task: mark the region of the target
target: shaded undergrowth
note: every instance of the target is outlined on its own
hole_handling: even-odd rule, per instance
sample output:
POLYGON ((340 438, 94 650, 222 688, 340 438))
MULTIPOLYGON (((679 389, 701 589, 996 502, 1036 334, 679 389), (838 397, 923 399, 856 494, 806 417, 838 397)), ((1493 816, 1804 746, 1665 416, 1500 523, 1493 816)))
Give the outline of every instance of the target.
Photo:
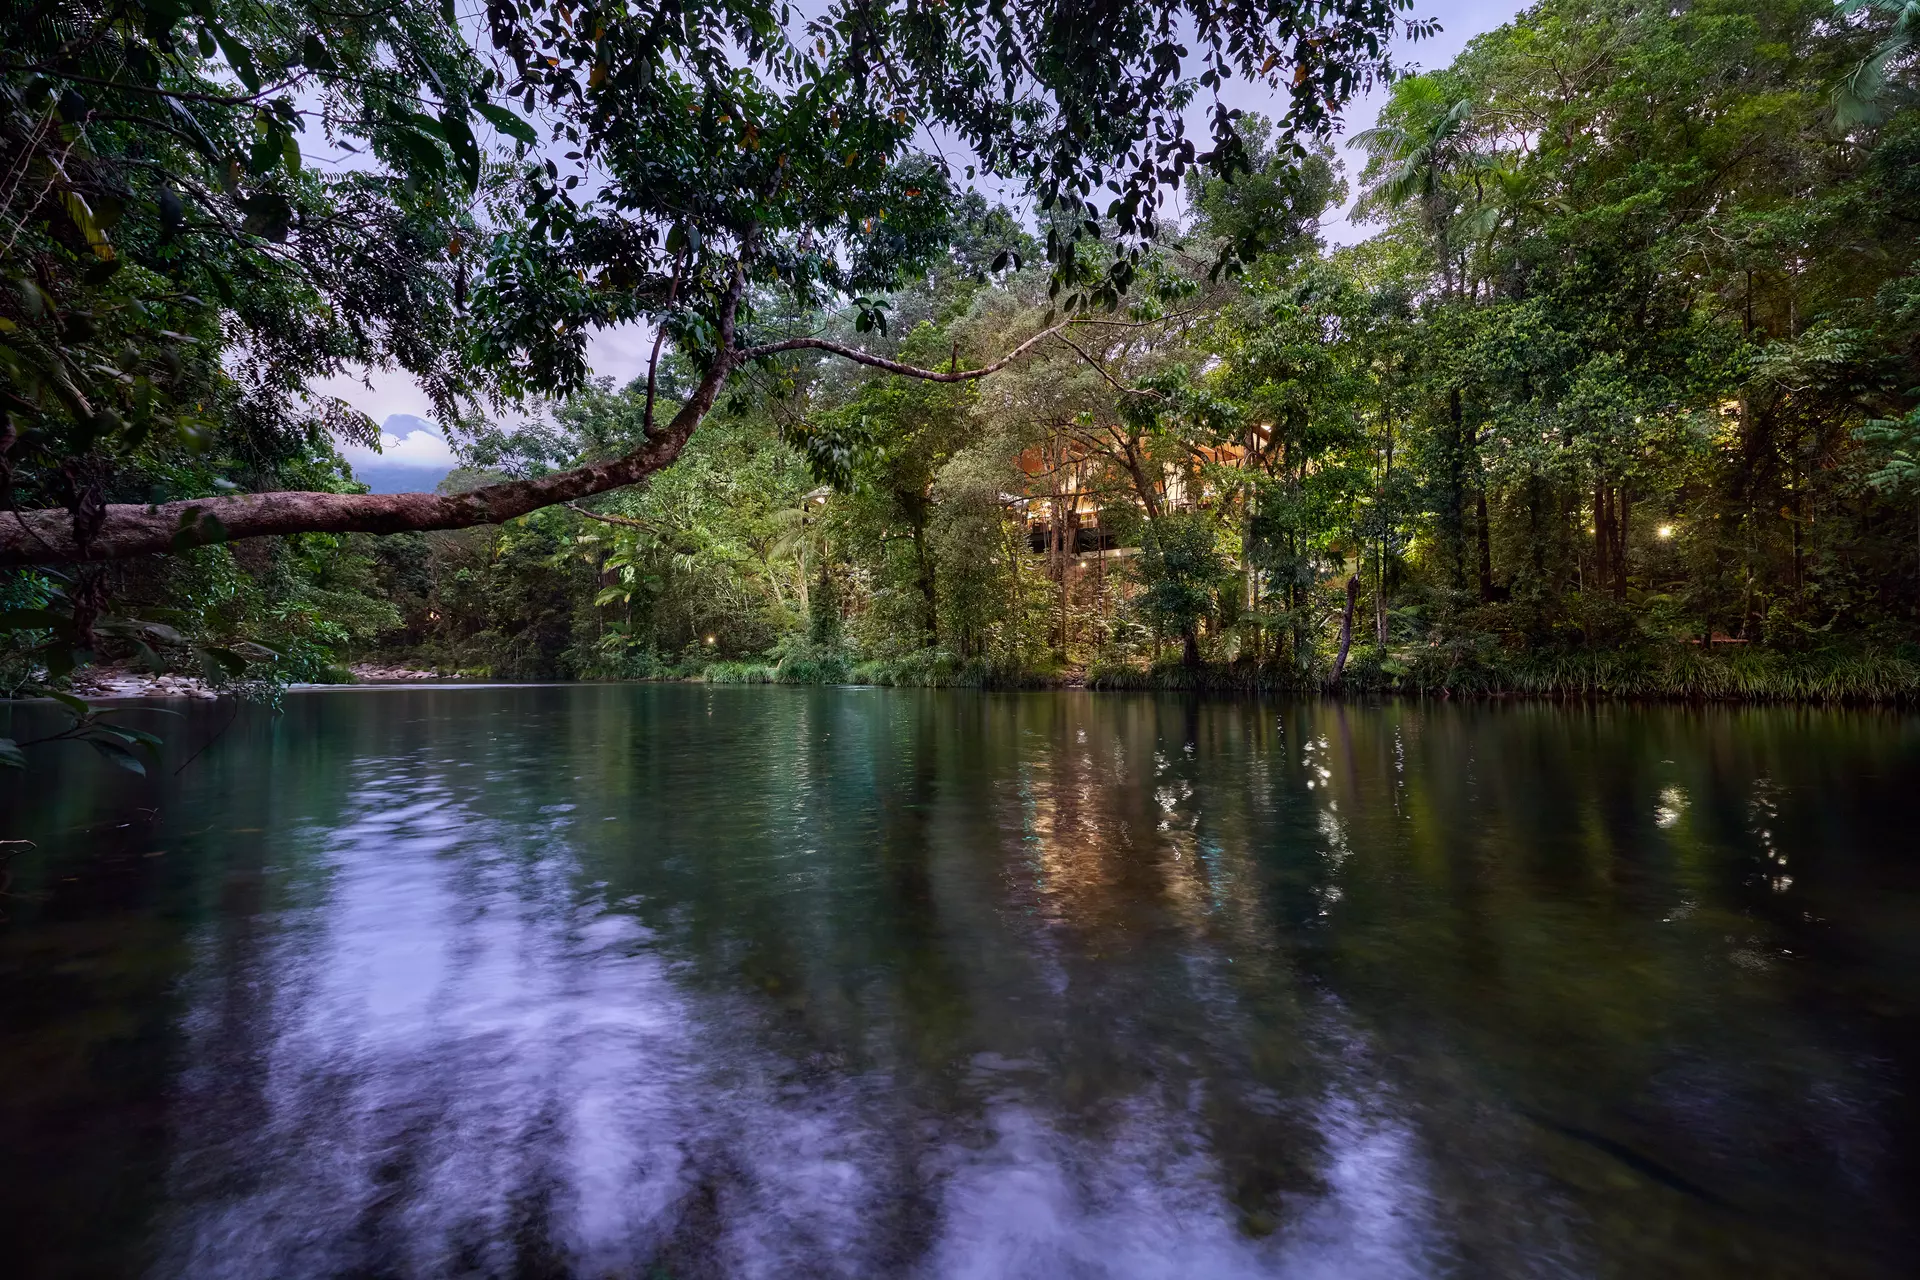
POLYGON ((1094 667, 1086 683, 1095 689, 1189 691, 1228 693, 1354 693, 1441 696, 1510 696, 1552 698, 1833 703, 1904 703, 1920 701, 1920 662, 1900 654, 1835 650, 1791 652, 1744 648, 1707 651, 1691 644, 1522 654, 1463 653, 1435 648, 1393 660, 1374 653, 1357 654, 1337 687, 1320 671, 1257 663, 1094 667))
POLYGON ((1064 682, 1059 672, 1018 667, 975 658, 961 658, 945 650, 923 650, 896 658, 859 661, 839 652, 790 654, 774 662, 715 662, 706 668, 705 679, 712 683, 824 685, 855 684, 914 687, 1006 689, 1052 687, 1064 682))

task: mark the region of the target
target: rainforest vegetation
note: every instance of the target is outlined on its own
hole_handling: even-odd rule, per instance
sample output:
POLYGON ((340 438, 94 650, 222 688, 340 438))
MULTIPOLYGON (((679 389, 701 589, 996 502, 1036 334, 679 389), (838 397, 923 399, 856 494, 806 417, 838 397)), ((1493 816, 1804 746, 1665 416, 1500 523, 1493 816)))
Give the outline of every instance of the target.
MULTIPOLYGON (((57 693, 90 663, 138 661, 253 687, 324 678, 369 655, 491 678, 646 678, 1258 688, 1903 699, 1920 691, 1920 4, 1810 0, 1542 0, 1438 70, 1401 73, 1385 42, 1431 29, 1395 4, 837 5, 808 20, 762 4, 490 4, 482 21, 416 7, 349 15, 299 0, 26 7, 6 19, 6 293, 0 302, 8 687, 57 693), (366 495, 337 446, 377 438, 372 422, 306 389, 315 377, 363 367, 407 370, 431 395, 465 463, 432 495, 366 495), (586 334, 631 322, 651 335, 646 370, 623 386, 588 367, 586 334), (1354 92, 1390 83, 1381 118, 1341 153, 1329 131, 1354 92), (1372 235, 1336 246, 1325 232, 1352 196, 1372 235), (1232 110, 1218 92, 1234 79, 1269 93, 1265 112, 1232 110), (970 179, 1010 178, 1027 202, 990 201, 970 179)), ((106 732, 76 703, 76 733, 106 732)))

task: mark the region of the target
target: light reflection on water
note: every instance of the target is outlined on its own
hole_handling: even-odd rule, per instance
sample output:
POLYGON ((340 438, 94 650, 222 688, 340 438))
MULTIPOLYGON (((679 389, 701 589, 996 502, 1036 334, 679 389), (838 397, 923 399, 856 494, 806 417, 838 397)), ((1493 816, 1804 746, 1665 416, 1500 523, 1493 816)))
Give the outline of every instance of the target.
POLYGON ((296 698, 280 721, 253 718, 179 781, 125 782, 76 759, 49 766, 59 804, 16 793, 1 811, 43 845, 20 870, 0 945, 13 995, 0 1048, 0 1085, 63 1052, 73 1070, 6 1113, 5 1188, 22 1222, 44 1198, 27 1274, 861 1276, 1893 1275, 1913 1238, 1912 991, 1912 873, 1893 834, 1920 763, 1914 722, 1886 716, 1184 703, 1180 700, 670 687, 434 690, 296 698), (131 1118, 130 1136, 89 1138, 57 1122, 76 1110, 131 1118), (82 1184, 115 1204, 104 1234, 72 1200, 82 1184))

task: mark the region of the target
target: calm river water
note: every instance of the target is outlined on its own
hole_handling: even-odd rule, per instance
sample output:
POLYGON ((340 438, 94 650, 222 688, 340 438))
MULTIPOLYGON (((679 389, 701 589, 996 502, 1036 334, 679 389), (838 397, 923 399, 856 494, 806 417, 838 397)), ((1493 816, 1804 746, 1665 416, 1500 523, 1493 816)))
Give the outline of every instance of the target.
POLYGON ((228 705, 138 720, 170 736, 169 762, 144 780, 62 745, 2 784, 0 836, 37 842, 12 858, 0 920, 0 1231, 12 1276, 1234 1277, 1911 1276, 1920 1230, 1920 719, 1870 712, 1211 702, 1174 698, 669 685, 296 692, 278 719, 251 709, 177 777, 175 765, 228 720, 228 705))

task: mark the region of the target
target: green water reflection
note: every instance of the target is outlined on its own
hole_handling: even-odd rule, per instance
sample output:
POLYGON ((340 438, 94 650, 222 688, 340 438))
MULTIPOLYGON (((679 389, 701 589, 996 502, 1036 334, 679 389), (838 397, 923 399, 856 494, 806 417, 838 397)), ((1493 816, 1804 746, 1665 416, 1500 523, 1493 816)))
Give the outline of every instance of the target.
POLYGON ((622 686, 297 693, 279 718, 249 711, 176 778, 174 766, 228 721, 224 706, 161 722, 176 758, 143 780, 61 747, 0 793, 0 836, 37 842, 11 860, 0 940, 0 1220, 17 1275, 1888 1276, 1909 1274, 1920 1198, 1920 991, 1920 719, 1870 712, 1231 703, 1093 695, 622 686))

